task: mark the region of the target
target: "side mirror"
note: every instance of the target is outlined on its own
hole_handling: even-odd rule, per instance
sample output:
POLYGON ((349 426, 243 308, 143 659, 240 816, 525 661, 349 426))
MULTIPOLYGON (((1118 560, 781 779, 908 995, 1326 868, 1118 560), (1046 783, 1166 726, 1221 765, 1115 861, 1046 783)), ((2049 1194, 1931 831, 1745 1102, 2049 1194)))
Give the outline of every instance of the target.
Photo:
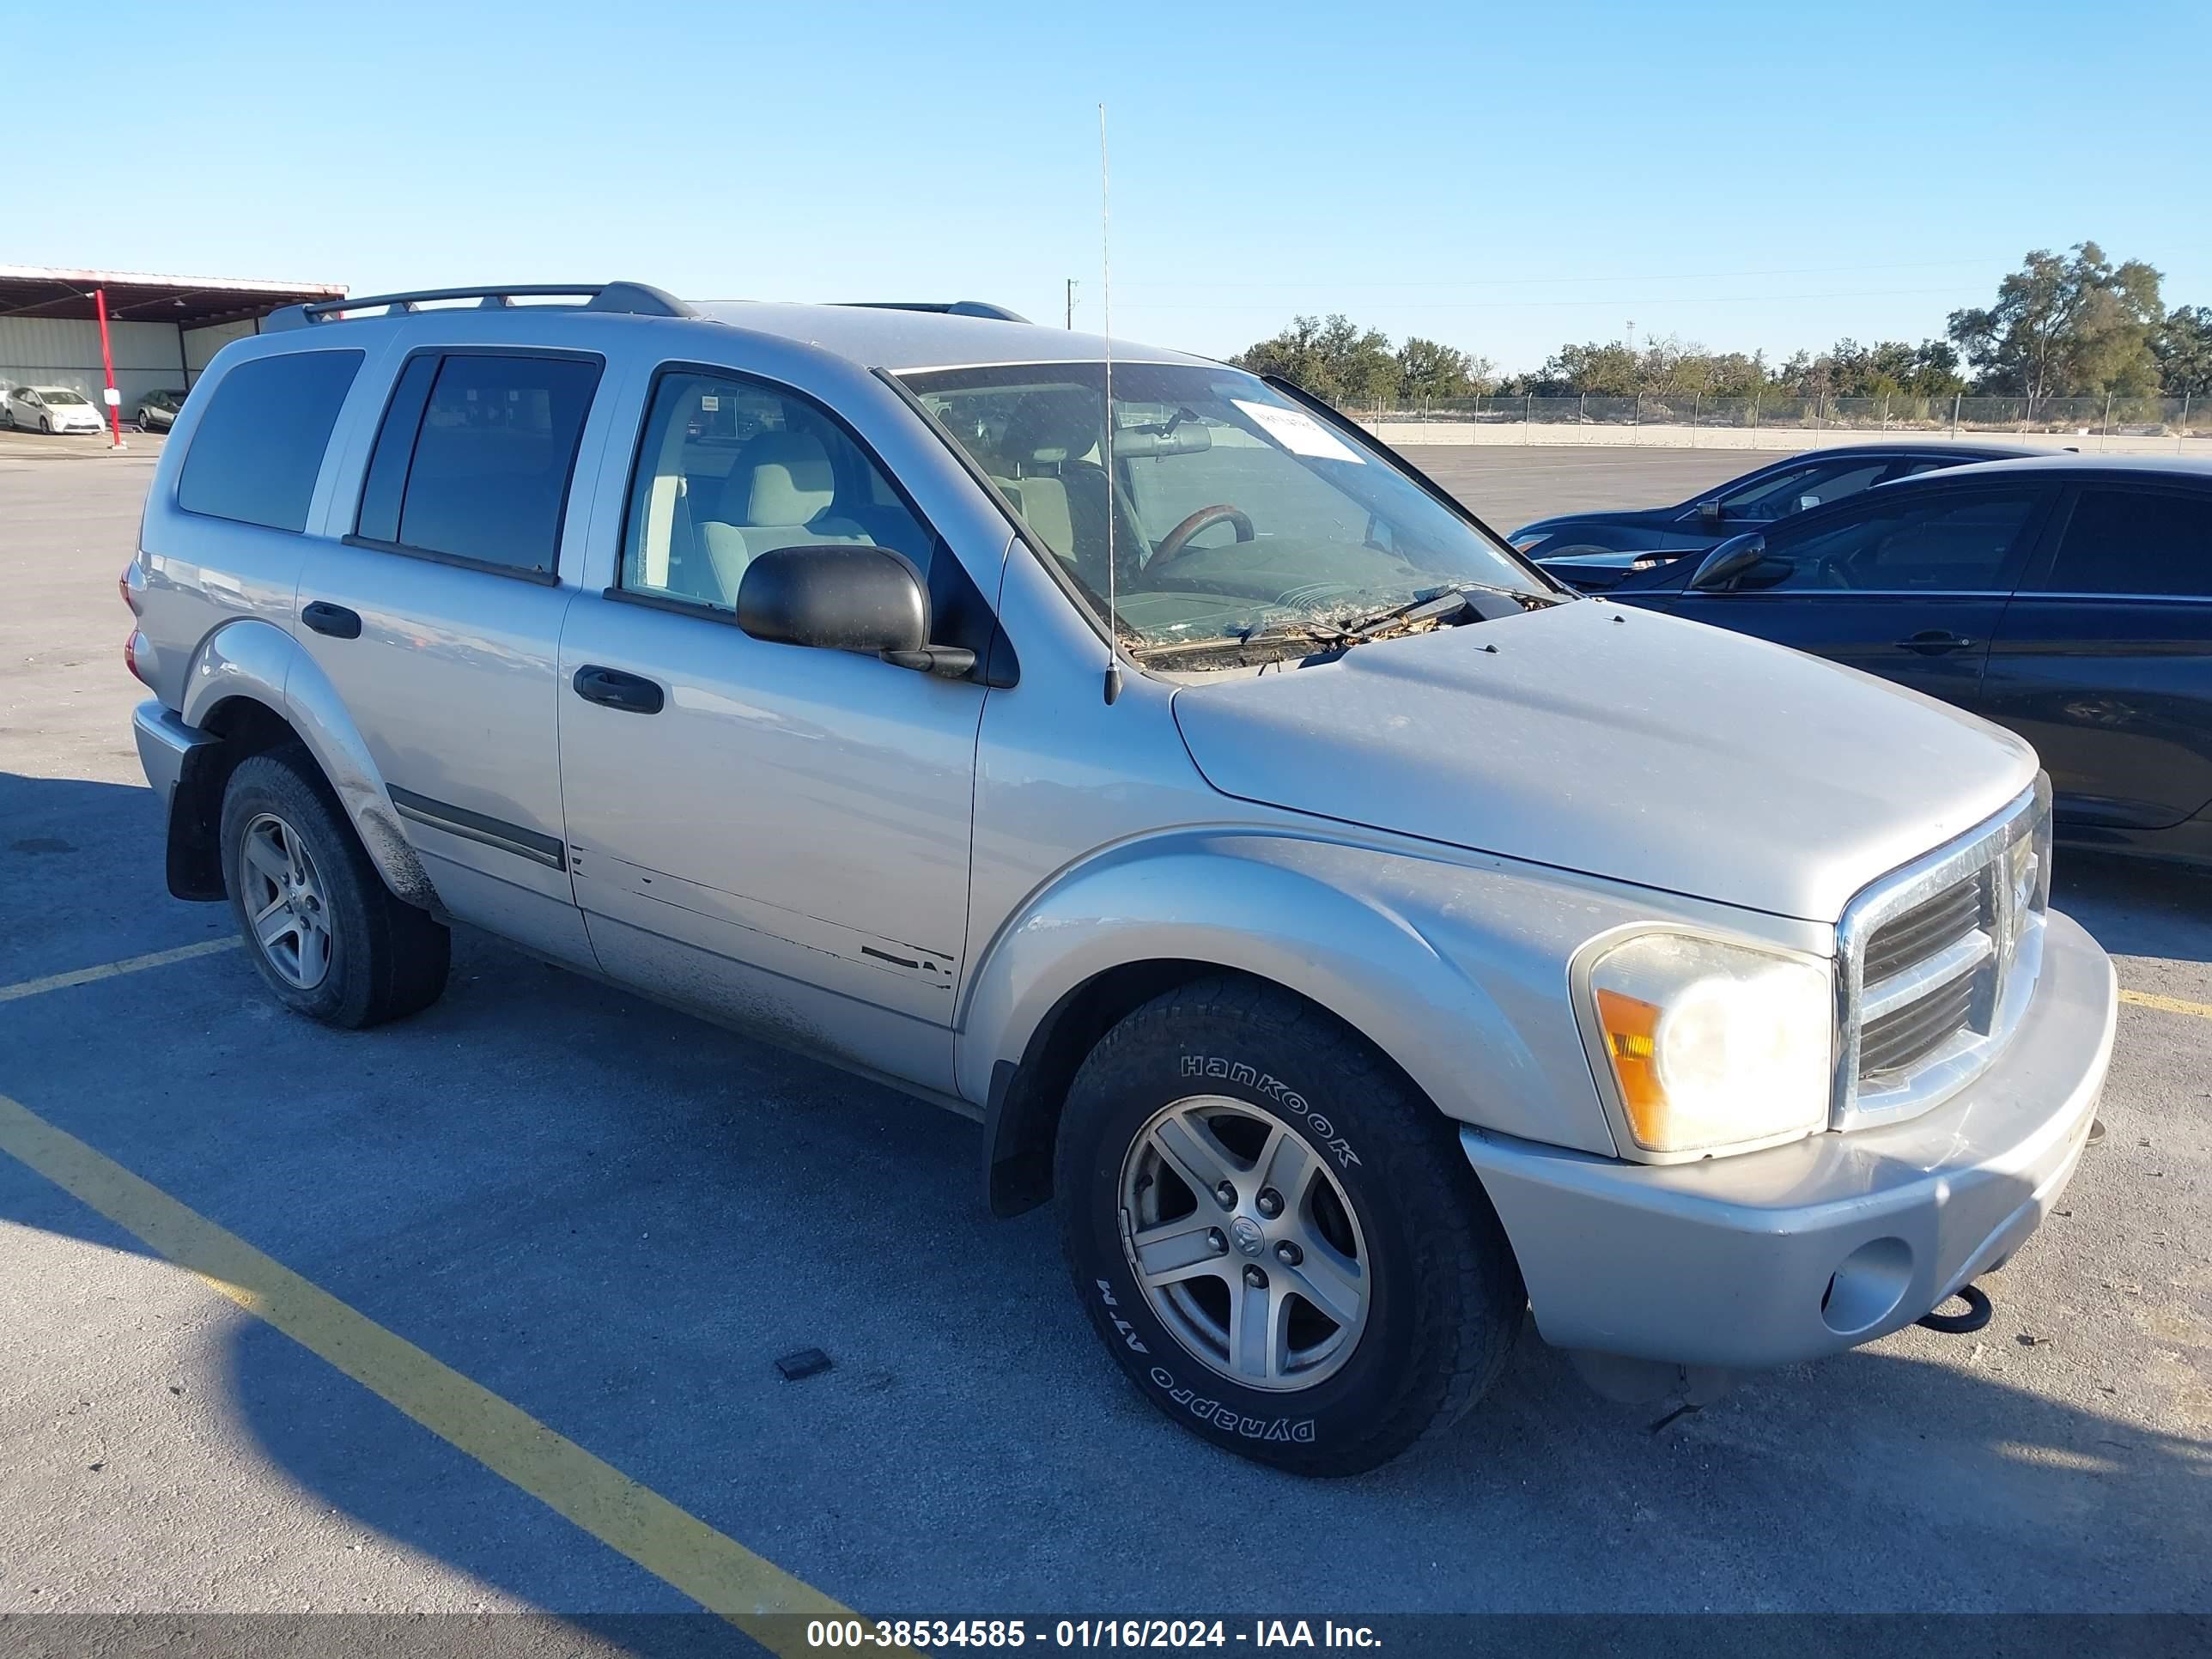
POLYGON ((769 550, 753 558, 745 567, 735 600, 736 623, 749 635, 768 642, 873 653, 898 666, 957 677, 975 665, 972 651, 930 645, 931 609, 923 579, 910 561, 893 550, 873 546, 823 544, 769 550))
POLYGON ((1698 506, 1698 514, 1701 526, 1709 531, 1717 531, 1722 526, 1723 520, 1721 504, 1718 498, 1701 501, 1698 506))
POLYGON ((1751 533, 1729 539, 1717 545, 1708 554, 1691 578, 1687 586, 1693 591, 1711 591, 1723 587, 1737 576, 1759 563, 1765 556, 1765 542, 1763 534, 1751 533))

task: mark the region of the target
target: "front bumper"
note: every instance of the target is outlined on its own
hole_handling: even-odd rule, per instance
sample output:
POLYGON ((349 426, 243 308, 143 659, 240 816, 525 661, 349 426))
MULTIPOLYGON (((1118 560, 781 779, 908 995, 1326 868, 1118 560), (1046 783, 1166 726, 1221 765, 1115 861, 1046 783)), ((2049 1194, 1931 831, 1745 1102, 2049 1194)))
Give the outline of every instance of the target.
POLYGON ((2043 1219, 2078 1162, 2106 1077, 2116 1025, 2117 986, 2108 957, 2078 924, 2055 911, 2049 917, 2036 996, 2011 1042, 1978 1079, 1933 1112, 1888 1127, 1820 1135, 1764 1152, 1668 1167, 1633 1164, 1465 1128, 1462 1143, 1510 1237, 1541 1334, 1555 1346, 1686 1365, 1761 1370, 1841 1351, 1906 1326, 2010 1255, 2043 1219))

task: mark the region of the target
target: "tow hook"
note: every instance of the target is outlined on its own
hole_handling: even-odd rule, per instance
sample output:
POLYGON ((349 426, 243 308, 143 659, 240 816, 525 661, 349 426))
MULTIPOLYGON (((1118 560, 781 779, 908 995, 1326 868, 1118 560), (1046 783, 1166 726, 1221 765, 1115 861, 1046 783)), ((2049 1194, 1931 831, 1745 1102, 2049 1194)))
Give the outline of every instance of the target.
POLYGON ((1952 1334, 1966 1334, 1979 1331, 1990 1323, 1993 1311, 1992 1303, 1988 1295, 1975 1285, 1968 1284, 1954 1291, 1946 1303, 1954 1298, 1966 1303, 1967 1310, 1962 1314, 1948 1315, 1932 1310, 1920 1317, 1916 1323, 1935 1331, 1952 1334))

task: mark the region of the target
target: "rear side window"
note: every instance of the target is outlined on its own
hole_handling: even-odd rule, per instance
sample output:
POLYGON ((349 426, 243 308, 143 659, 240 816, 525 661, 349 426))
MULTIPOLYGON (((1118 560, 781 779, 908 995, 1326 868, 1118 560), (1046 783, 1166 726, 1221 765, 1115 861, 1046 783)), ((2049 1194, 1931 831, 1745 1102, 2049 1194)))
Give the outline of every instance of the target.
POLYGON ((481 568, 551 580, 556 569, 560 532, 580 434, 602 370, 598 360, 457 352, 411 358, 401 374, 371 459, 356 525, 356 537, 399 550, 432 555, 481 568))
POLYGON ((2189 493, 2094 487, 2082 491, 2055 556, 2052 570, 2042 586, 2053 592, 2212 597, 2212 497, 2189 493))
POLYGON ((360 350, 296 352, 243 362, 222 377, 199 422, 182 469, 178 490, 178 505, 192 513, 295 532, 304 531, 317 477, 337 415, 364 357, 360 350))

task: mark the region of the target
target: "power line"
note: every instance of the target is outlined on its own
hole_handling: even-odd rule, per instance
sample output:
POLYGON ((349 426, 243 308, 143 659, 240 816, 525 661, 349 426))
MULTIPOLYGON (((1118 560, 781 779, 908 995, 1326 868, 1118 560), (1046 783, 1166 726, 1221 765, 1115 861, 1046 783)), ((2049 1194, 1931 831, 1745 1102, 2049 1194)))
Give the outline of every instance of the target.
MULTIPOLYGON (((1171 288, 1186 290, 1291 291, 1310 289, 1334 292, 1378 289, 1443 289, 1599 283, 1621 282, 1710 281, 1802 275, 1832 276, 1862 272, 1977 268, 2019 258, 2016 253, 1978 258, 1868 264, 1674 272, 1632 271, 1602 275, 1547 274, 1479 278, 1334 281, 1321 278, 1291 283, 1192 282, 1179 279, 1122 280, 1123 288, 1171 288)), ((2200 247, 2167 249, 2166 256, 2199 254, 2209 250, 2200 247)), ((1603 303, 1622 303, 1617 298, 1603 303)))
MULTIPOLYGON (((1808 293, 1776 293, 1717 295, 1698 295, 1617 296, 1582 300, 1495 300, 1471 301, 1410 300, 1395 302, 1390 308, 1446 310, 1480 309, 1507 310, 1645 305, 1662 307, 1697 304, 1735 304, 1878 297, 1903 297, 1960 294, 1955 287, 1839 290, 1808 293)), ((1218 302, 1125 301, 1124 310, 1171 312, 1196 311, 1249 311, 1255 307, 1218 302)))

